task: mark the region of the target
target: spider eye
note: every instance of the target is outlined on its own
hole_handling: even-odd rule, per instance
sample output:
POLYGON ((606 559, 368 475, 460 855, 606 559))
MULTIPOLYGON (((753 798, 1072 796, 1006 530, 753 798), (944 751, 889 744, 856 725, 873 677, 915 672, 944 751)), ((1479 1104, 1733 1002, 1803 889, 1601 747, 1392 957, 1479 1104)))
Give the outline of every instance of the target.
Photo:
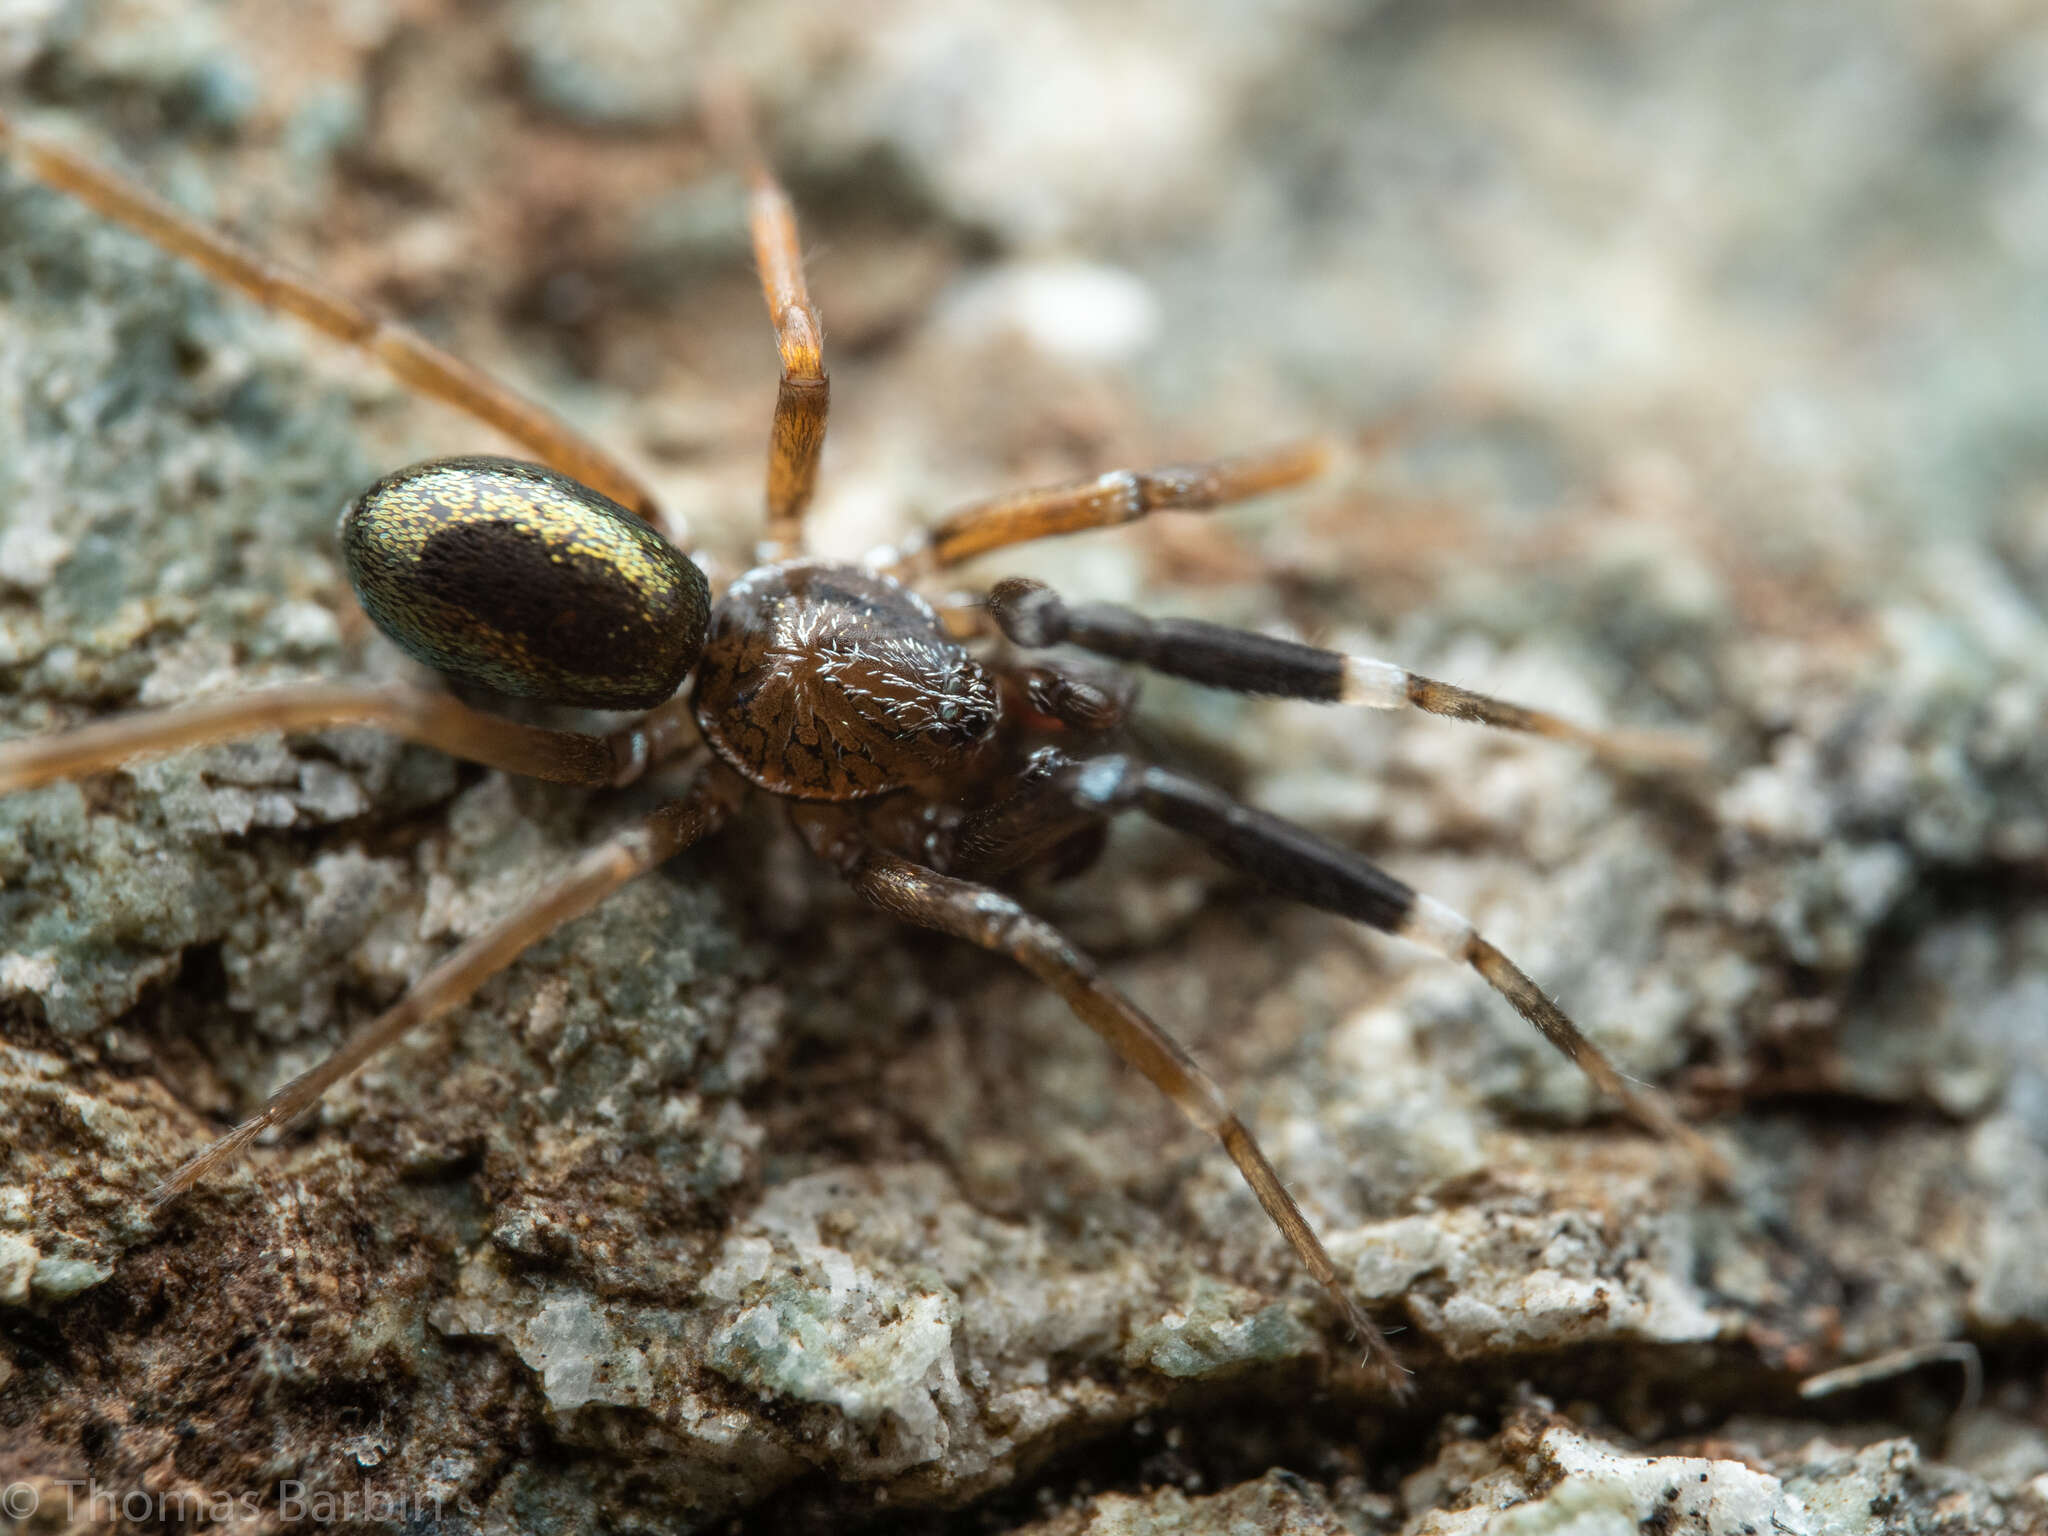
POLYGON ((378 482, 351 503, 343 515, 340 538, 350 578, 363 609, 400 648, 446 675, 506 694, 592 708, 650 708, 673 694, 702 651, 710 607, 709 587, 698 568, 650 527, 609 499, 552 470, 509 459, 472 457, 419 464, 378 482))

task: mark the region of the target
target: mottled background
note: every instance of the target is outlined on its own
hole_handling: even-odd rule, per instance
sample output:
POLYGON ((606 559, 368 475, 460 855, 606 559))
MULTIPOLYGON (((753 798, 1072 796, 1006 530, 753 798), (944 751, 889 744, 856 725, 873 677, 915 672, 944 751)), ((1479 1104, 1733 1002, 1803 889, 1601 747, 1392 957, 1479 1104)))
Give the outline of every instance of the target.
MULTIPOLYGON (((1449 725, 1146 688, 1143 748, 1369 852, 1479 920, 1634 1070, 1672 1091, 1736 1165, 1727 1195, 1619 1119, 1472 977, 1260 895, 1162 834, 1128 829, 1086 881, 1032 894, 1224 1080, 1419 1373, 1417 1401, 1392 1405, 1221 1158, 1005 963, 890 927, 813 871, 768 808, 561 935, 328 1100, 311 1126, 161 1217, 144 1196, 170 1163, 328 1047, 620 814, 617 801, 512 782, 353 730, 206 751, 0 802, 0 1466, 61 1518, 64 1479, 188 1500, 314 1490, 458 1530, 1441 1531, 1474 1529, 1969 1530, 2048 1523, 2048 618, 2048 29, 2032 3, 1039 4, 13 0, 0 6, 0 101, 554 402, 645 469, 716 574, 740 569, 754 533, 774 365, 730 174, 696 119, 707 80, 745 79, 798 202, 836 390, 816 539, 849 555, 989 490, 1399 420, 1387 451, 1308 491, 1212 517, 1174 517, 996 560, 1085 594, 1322 640, 1599 721, 1700 727, 1720 754, 1709 782, 1617 780, 1568 748, 1449 725), (1956 1338, 1982 1350, 1987 1389, 1962 1415, 1953 1365, 1808 1403, 1798 1381, 1837 1364, 1956 1338)), ((404 676, 349 601, 330 543, 335 509, 372 475, 426 454, 504 445, 0 171, 0 722, 11 733, 302 676, 404 676)))

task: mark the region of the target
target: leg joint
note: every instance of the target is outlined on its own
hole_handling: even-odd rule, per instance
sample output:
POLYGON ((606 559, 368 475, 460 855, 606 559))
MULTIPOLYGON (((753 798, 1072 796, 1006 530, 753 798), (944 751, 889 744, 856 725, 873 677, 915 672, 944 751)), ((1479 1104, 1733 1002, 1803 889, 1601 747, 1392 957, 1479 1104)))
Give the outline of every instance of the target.
POLYGON ((1042 584, 1025 578, 1011 578, 998 583, 991 591, 987 600, 988 609, 998 626, 1013 643, 1028 648, 1039 648, 1056 644, 1066 637, 1069 624, 1068 608, 1058 594, 1042 584))
POLYGON ((1139 805, 1151 770, 1143 769, 1130 758, 1119 755, 1106 755, 1059 768, 1056 784, 1078 808, 1095 813, 1112 813, 1139 805))

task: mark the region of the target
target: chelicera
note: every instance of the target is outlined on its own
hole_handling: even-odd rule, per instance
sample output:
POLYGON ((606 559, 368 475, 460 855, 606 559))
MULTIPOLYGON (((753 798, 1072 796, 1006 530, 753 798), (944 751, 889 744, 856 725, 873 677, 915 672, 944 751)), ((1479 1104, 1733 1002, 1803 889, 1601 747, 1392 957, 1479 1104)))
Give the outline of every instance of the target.
POLYGON ((1657 763, 1688 755, 1689 744, 1656 734, 1596 731, 1374 660, 1192 620, 1153 620, 1122 607, 1073 603, 1029 580, 1000 581, 979 601, 936 608, 918 588, 971 559, 1030 540, 1117 525, 1170 509, 1210 509, 1316 477, 1343 444, 1320 438, 1240 457, 1025 491, 955 509, 907 545, 850 565, 805 557, 802 539, 830 402, 819 318, 806 289, 791 205, 729 103, 715 124, 748 172, 748 219, 782 367, 770 439, 762 561, 715 597, 702 571, 663 535, 654 498, 628 470, 557 417, 398 327, 200 226, 118 174, 0 121, 0 143, 21 167, 251 296, 362 349, 406 384, 508 434, 538 462, 476 457, 425 462, 380 480, 350 502, 340 524, 344 559, 362 608, 397 645, 454 681, 507 696, 641 713, 609 734, 538 728, 470 707, 438 689, 310 684, 138 714, 0 747, 0 793, 111 769, 134 758, 269 731, 370 723, 483 765, 555 782, 617 787, 663 764, 688 787, 584 855, 563 875, 449 955, 331 1056, 168 1175, 158 1198, 176 1198, 420 1023, 462 1003, 526 948, 725 823, 755 790, 775 799, 817 856, 882 911, 1006 955, 1044 983, 1225 1150, 1292 1249, 1393 1380, 1402 1370, 1254 1138, 1201 1067, 1057 931, 996 884, 1085 866, 1111 817, 1136 812, 1184 834, 1284 896, 1345 916, 1470 966, 1605 1092, 1712 1171, 1719 1159, 1654 1090, 1630 1083, 1523 971, 1461 916, 1345 847, 1116 748, 1126 698, 1043 651, 1064 645, 1220 689, 1382 709, 1406 708, 1568 740, 1608 760, 1657 763))

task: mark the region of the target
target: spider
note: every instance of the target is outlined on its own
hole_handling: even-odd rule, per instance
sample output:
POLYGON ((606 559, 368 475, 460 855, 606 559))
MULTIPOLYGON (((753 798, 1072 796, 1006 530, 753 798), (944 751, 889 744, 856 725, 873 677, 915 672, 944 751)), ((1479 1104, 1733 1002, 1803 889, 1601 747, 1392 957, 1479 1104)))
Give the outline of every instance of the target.
POLYGON ((420 1024, 460 1005, 530 946, 725 824, 754 791, 779 799, 801 840, 864 899, 888 914, 1008 956, 1046 986, 1222 1147, 1277 1228, 1391 1383, 1406 1373, 1245 1124, 1190 1054, 1100 974, 1090 958, 996 883, 1086 867, 1111 817, 1134 812, 1185 835, 1279 894, 1368 925, 1471 967, 1604 1092, 1718 1178, 1720 1155, 1651 1088, 1631 1083, 1524 972, 1459 914, 1341 845, 1117 748, 1128 696, 1042 652, 1059 645, 1232 692, 1431 714, 1570 741, 1613 763, 1664 765, 1691 757, 1691 742, 1653 732, 1597 731, 1376 660, 1199 621, 1148 618, 1121 606, 1073 602, 1029 579, 1000 580, 979 601, 935 605, 918 588, 969 560, 1031 540, 1124 524, 1163 511, 1212 509, 1315 478, 1344 446, 1324 436, 1245 455, 1027 490, 958 507, 903 545, 846 565, 804 554, 804 517, 815 483, 830 401, 821 320, 806 287, 792 203, 755 143, 741 103, 715 105, 711 129, 745 171, 748 223, 781 366, 769 443, 761 562, 715 595, 700 568, 664 536, 656 499, 632 472, 561 419, 426 341, 194 221, 122 175, 0 119, 0 147, 24 170, 252 298, 363 350, 405 385, 503 433, 533 456, 434 459, 388 475, 351 500, 340 521, 343 559, 363 610, 398 647, 460 685, 547 704, 638 712, 605 734, 529 726, 417 686, 307 684, 131 715, 0 747, 0 794, 108 770, 139 757, 269 732, 368 723, 487 767, 565 784, 624 787, 661 764, 690 774, 682 791, 582 855, 567 872, 440 961, 393 1006, 163 1181, 159 1205, 191 1189, 420 1024))

